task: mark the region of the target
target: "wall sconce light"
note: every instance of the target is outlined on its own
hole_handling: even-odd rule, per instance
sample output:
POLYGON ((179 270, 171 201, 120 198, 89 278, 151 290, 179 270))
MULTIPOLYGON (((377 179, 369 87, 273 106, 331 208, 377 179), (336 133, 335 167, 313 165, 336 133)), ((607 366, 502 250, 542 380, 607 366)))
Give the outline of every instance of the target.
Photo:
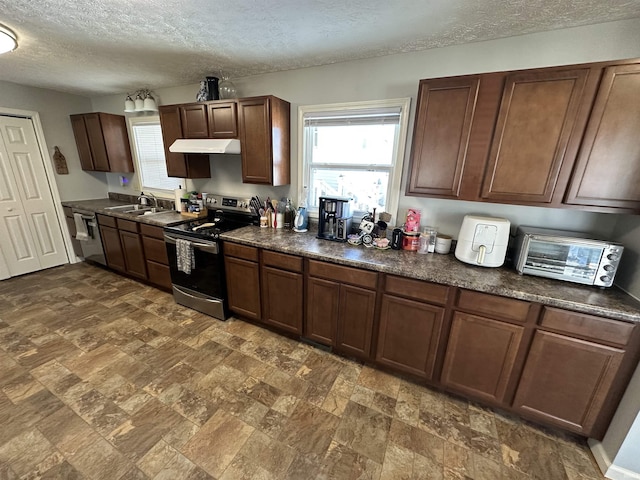
POLYGON ((17 38, 14 32, 8 28, 0 24, 0 54, 6 53, 15 50, 18 46, 17 42, 17 38))
POLYGON ((141 89, 132 94, 127 94, 125 101, 125 112, 157 112, 158 110, 157 104, 154 98, 151 94, 151 91, 147 89, 141 89))

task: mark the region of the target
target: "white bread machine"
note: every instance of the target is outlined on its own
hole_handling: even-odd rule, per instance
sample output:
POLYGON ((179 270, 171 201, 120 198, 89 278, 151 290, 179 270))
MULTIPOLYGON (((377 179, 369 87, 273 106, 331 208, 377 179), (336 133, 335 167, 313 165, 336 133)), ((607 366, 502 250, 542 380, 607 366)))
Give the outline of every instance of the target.
POLYGON ((455 257, 465 263, 487 267, 499 267, 503 265, 506 255, 510 232, 510 223, 508 219, 490 217, 465 215, 458 237, 455 253, 455 257))

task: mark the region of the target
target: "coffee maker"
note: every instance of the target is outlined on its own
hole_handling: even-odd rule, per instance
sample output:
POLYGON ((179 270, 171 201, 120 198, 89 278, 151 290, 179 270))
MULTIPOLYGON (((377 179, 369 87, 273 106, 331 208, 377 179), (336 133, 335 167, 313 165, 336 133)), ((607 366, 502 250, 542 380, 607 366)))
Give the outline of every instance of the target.
POLYGON ((319 208, 318 231, 317 238, 339 241, 346 241, 351 228, 351 223, 352 219, 351 212, 351 198, 345 197, 319 197, 319 208))

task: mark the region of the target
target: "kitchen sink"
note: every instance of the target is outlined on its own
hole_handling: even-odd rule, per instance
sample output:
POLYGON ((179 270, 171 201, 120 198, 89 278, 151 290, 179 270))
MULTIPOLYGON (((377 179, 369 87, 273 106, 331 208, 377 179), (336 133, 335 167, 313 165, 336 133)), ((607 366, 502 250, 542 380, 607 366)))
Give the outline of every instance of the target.
POLYGON ((123 212, 140 209, 140 205, 136 204, 130 204, 128 205, 123 205, 117 206, 107 207, 104 209, 119 212, 123 212))
POLYGON ((104 209, 116 212, 137 216, 140 215, 152 215, 174 211, 168 209, 160 208, 144 207, 140 205, 136 204, 130 205, 124 205, 111 207, 107 207, 104 209))

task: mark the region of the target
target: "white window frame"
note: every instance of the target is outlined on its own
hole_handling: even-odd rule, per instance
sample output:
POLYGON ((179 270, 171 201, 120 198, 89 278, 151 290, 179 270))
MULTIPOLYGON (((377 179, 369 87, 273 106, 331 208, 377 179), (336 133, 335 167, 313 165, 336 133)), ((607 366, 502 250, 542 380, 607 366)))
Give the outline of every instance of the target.
MULTIPOLYGON (((174 191, 170 189, 151 188, 143 185, 143 180, 142 169, 138 158, 137 147, 135 142, 134 125, 147 124, 160 124, 160 117, 157 115, 153 115, 149 116, 128 117, 129 129, 129 133, 132 155, 135 163, 135 167, 138 179, 138 189, 147 193, 151 193, 155 196, 161 198, 170 199, 174 199, 174 191)), ((185 183, 184 179, 180 181, 184 188, 185 183)))
MULTIPOLYGON (((304 200, 308 204, 307 194, 310 180, 310 164, 307 159, 307 152, 310 147, 306 139, 304 124, 305 116, 309 114, 332 113, 361 113, 367 110, 374 111, 389 108, 400 108, 399 130, 394 147, 387 194, 386 210, 393 218, 397 219, 401 182, 409 122, 410 97, 392 99, 299 106, 298 109, 298 156, 299 160, 298 177, 298 205, 304 200)), ((318 214, 317 209, 309 209, 310 216, 316 219, 318 214)), ((335 167, 349 168, 349 165, 341 164, 336 164, 335 167)), ((370 169, 377 169, 379 165, 370 165, 370 169)), ((363 168, 363 165, 358 165, 358 168, 363 168)))

